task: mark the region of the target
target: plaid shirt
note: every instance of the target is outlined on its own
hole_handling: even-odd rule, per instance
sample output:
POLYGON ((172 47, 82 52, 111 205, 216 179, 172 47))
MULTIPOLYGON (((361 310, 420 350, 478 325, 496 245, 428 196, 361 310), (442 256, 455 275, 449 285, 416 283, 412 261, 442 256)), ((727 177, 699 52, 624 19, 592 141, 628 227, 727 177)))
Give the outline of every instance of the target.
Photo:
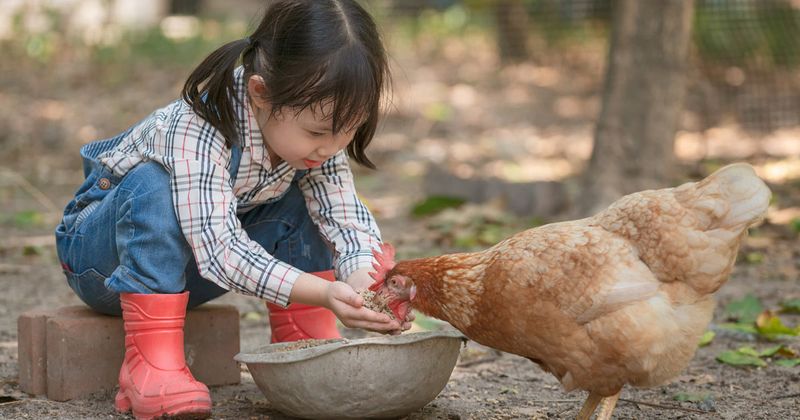
MULTIPOLYGON (((242 149, 241 163, 235 181, 230 178, 231 151, 225 147, 225 139, 211 124, 197 115, 188 104, 180 100, 156 111, 129 131, 116 148, 98 156, 98 160, 120 177, 143 161, 157 161, 170 172, 174 208, 184 235, 191 247, 201 275, 226 289, 232 289, 286 306, 291 289, 301 271, 273 257, 249 237, 242 228, 237 214, 280 197, 287 191, 296 171, 284 161, 273 168, 262 137, 247 98, 242 66, 235 71, 235 93, 241 102, 235 104, 242 149)), ((356 194, 346 152, 342 150, 319 167, 311 169, 299 181, 310 214, 325 239, 335 247, 336 278, 345 279, 356 269, 372 267, 372 249, 380 244, 380 233, 372 215, 356 194)))

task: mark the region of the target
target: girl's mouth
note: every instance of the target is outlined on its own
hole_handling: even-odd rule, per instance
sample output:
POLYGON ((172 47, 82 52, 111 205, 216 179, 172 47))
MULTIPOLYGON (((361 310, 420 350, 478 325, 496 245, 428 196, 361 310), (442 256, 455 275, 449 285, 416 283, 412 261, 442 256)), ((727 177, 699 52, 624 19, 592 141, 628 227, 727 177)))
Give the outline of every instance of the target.
POLYGON ((304 159, 303 162, 308 168, 313 168, 319 166, 323 163, 322 161, 318 161, 306 159, 304 159))

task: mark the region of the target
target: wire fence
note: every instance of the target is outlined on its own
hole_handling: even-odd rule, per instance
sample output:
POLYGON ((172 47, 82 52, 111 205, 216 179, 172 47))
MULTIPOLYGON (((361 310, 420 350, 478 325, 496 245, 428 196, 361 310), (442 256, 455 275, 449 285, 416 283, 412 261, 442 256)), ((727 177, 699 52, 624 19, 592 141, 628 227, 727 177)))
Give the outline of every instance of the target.
MULTIPOLYGON (((800 0, 697 0, 695 4, 689 90, 686 107, 702 116, 700 128, 706 128, 733 119, 747 130, 768 131, 800 125, 800 0)), ((559 48, 568 42, 579 43, 590 37, 608 37, 615 2, 611 0, 407 0, 383 1, 375 0, 372 5, 388 8, 390 16, 423 20, 430 13, 468 15, 465 25, 482 26, 495 36, 497 52, 503 62, 513 61, 540 60, 542 53, 536 49, 544 44, 549 61, 558 62, 560 53, 569 54, 569 48, 559 48)), ((596 48, 607 48, 607 44, 597 43, 596 48)))
MULTIPOLYGON (((686 108, 699 116, 698 129, 712 127, 727 121, 734 121, 747 130, 767 132, 800 124, 800 0, 695 0, 693 42, 686 108)), ((388 30, 424 37, 427 42, 477 31, 485 35, 498 58, 494 64, 499 69, 508 63, 525 62, 556 67, 570 61, 577 52, 595 57, 601 69, 606 53, 615 1, 611 0, 362 0, 388 30)), ((110 39, 126 44, 124 49, 152 53, 157 59, 205 53, 215 41, 199 31, 209 27, 220 33, 219 27, 178 20, 160 21, 160 27, 169 29, 179 36, 193 37, 192 42, 169 46, 161 34, 138 38, 140 42, 103 27, 116 22, 148 22, 159 27, 158 14, 219 17, 223 13, 237 14, 251 24, 265 4, 264 0, 232 0, 225 3, 197 0, 107 0, 103 2, 79 0, 42 0, 35 2, 4 0, 5 7, 0 12, 0 41, 6 40, 22 28, 34 29, 19 44, 24 52, 42 62, 64 50, 64 38, 79 38, 85 42, 102 44, 110 39), (80 21, 86 26, 81 36, 73 36, 70 27, 80 21)), ((112 49, 101 46, 94 49, 102 56, 112 49)), ((422 59, 437 60, 432 55, 422 59)))

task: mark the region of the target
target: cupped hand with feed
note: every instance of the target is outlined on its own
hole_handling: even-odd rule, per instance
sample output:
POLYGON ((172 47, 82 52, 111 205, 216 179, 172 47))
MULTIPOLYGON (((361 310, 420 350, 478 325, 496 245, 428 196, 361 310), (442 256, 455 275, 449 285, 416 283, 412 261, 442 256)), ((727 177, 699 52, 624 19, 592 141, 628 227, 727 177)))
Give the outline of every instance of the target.
MULTIPOLYGON (((373 270, 367 269, 360 269, 355 271, 347 278, 345 282, 358 292, 369 288, 375 281, 373 277, 369 273, 373 270)), ((397 335, 411 328, 411 324, 414 319, 414 315, 410 312, 403 321, 399 329, 386 332, 393 335, 397 335)))
POLYGON ((402 331, 403 327, 397 320, 391 319, 388 315, 376 312, 363 306, 363 298, 349 285, 343 282, 335 282, 330 283, 326 294, 327 306, 347 328, 360 328, 383 333, 392 333, 395 331, 402 331))

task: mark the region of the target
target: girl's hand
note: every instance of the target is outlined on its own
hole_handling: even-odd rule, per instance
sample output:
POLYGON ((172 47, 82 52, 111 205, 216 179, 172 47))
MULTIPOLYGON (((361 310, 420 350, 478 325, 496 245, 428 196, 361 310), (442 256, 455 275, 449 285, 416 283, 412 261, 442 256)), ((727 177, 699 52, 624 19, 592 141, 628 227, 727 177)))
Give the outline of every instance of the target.
MULTIPOLYGON (((356 271, 354 271, 345 282, 354 288, 357 291, 364 290, 374 283, 374 279, 369 275, 370 269, 361 269, 356 271)), ((398 335, 411 328, 413 320, 416 318, 413 312, 409 312, 406 318, 402 323, 400 328, 391 331, 387 331, 388 334, 394 335, 398 335)))
POLYGON ((355 271, 344 281, 351 286, 354 290, 359 291, 368 289, 375 281, 369 274, 371 270, 367 268, 363 268, 355 271))
MULTIPOLYGON (((350 328, 360 328, 383 333, 398 333, 405 328, 397 320, 393 320, 387 315, 373 311, 363 306, 363 298, 355 292, 351 286, 342 282, 333 282, 329 283, 326 295, 326 305, 341 321, 346 326, 350 328)), ((410 322, 408 326, 410 329, 410 322)))

